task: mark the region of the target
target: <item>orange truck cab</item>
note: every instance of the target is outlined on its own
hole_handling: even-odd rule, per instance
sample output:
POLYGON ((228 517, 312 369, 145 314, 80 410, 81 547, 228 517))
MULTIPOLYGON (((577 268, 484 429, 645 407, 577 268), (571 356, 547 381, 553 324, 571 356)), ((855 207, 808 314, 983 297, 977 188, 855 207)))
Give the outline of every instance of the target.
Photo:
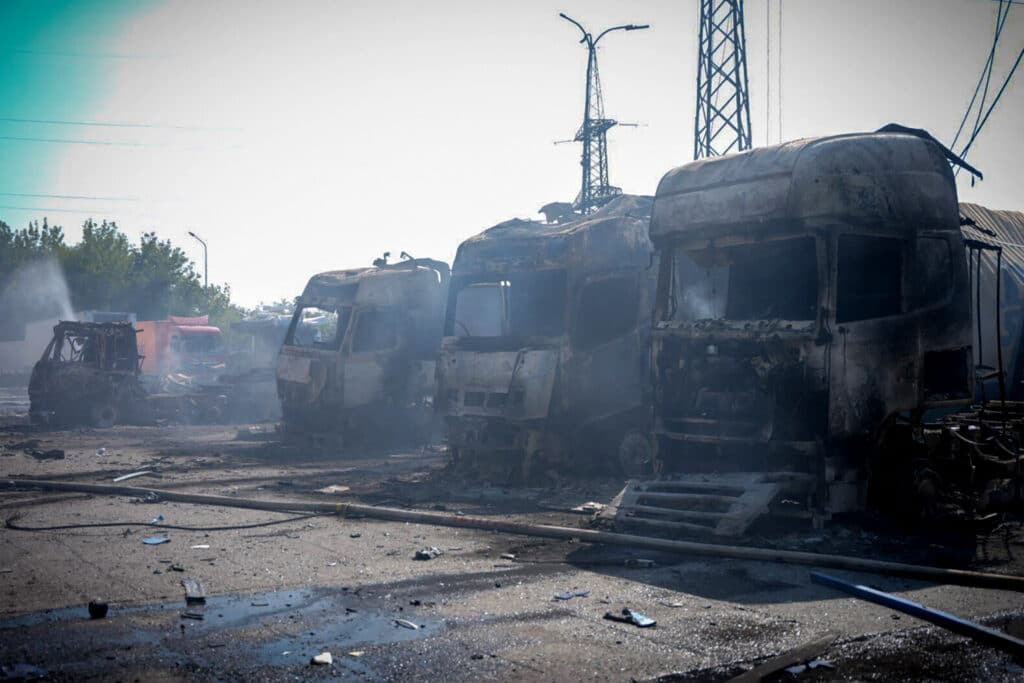
POLYGON ((142 357, 141 374, 161 376, 176 373, 195 375, 219 374, 223 369, 225 357, 221 330, 217 327, 211 326, 207 315, 193 317, 170 316, 167 320, 153 321, 138 321, 136 325, 139 352, 142 357))

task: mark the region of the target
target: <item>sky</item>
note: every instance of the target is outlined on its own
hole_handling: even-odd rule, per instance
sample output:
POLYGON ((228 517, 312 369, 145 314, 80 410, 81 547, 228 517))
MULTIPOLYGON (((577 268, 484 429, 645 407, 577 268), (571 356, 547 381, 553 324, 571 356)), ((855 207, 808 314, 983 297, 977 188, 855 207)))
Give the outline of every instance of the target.
MULTIPOLYGON (((599 60, 607 116, 641 125, 609 132, 610 180, 628 193, 652 194, 663 173, 692 159, 699 0, 350 1, 170 0, 0 0, 0 218, 16 229, 45 216, 77 241, 85 218, 114 219, 132 239, 151 230, 186 250, 202 273, 203 250, 187 233, 192 230, 208 242, 210 281, 231 286, 235 301, 247 306, 294 297, 315 272, 365 265, 385 251, 451 260, 460 241, 510 217, 532 217, 549 201, 572 201, 579 189, 579 144, 553 144, 572 137, 582 118, 586 52, 576 28, 557 17, 565 11, 594 32, 622 23, 650 23, 647 31, 613 33, 601 41, 599 60)), ((998 2, 986 0, 746 0, 746 24, 753 144, 876 128, 892 121, 927 129, 944 142, 951 143, 990 47, 998 2)), ((1024 210, 1019 160, 1024 159, 1024 70, 1022 66, 969 155, 986 179, 971 186, 966 173, 959 176, 960 199, 1002 209, 1024 210)), ((1024 5, 1014 7, 1004 30, 992 80, 999 84, 1024 44, 1024 5)))

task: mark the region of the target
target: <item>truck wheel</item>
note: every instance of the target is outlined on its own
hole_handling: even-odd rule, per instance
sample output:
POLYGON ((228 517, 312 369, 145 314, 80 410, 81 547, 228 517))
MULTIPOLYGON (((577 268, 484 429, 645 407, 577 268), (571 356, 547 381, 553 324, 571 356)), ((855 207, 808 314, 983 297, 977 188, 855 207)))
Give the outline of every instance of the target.
POLYGON ((618 450, 618 461, 622 473, 631 478, 638 478, 652 474, 653 451, 649 437, 637 431, 630 431, 621 439, 618 450))
POLYGON ((99 428, 108 428, 116 424, 118 417, 118 412, 116 407, 113 403, 105 402, 94 404, 90 411, 90 416, 92 425, 99 428))

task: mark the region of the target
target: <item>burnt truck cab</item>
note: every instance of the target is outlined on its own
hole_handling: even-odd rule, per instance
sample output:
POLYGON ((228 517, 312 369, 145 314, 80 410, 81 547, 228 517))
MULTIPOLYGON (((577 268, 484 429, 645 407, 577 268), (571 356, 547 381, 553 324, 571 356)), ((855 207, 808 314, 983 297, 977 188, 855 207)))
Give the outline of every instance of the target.
POLYGON ((646 197, 622 196, 591 215, 556 224, 519 220, 504 222, 462 242, 455 258, 438 373, 436 405, 445 419, 449 447, 456 467, 470 475, 510 483, 534 480, 550 471, 576 470, 606 464, 625 439, 627 457, 649 461, 644 407, 647 348, 655 277, 647 231, 651 200, 646 197))
POLYGON ((426 258, 406 260, 394 264, 321 273, 312 277, 300 297, 277 360, 276 377, 286 435, 330 447, 359 442, 373 446, 427 437, 432 429, 435 368, 450 277, 448 264, 426 258))
POLYGON ((53 335, 42 356, 33 369, 29 382, 30 418, 33 424, 63 425, 82 424, 107 427, 119 422, 136 420, 143 412, 145 394, 139 381, 141 357, 138 352, 135 330, 131 322, 113 322, 101 323, 61 321, 54 328, 53 335))
POLYGON ((929 139, 906 133, 880 132, 807 139, 691 163, 666 173, 657 190, 650 230, 659 265, 652 347, 655 463, 661 474, 692 472, 770 472, 791 483, 789 498, 805 494, 808 506, 822 516, 863 509, 871 459, 890 424, 918 422, 926 410, 970 404, 973 389, 969 287, 954 179, 941 147, 929 139))

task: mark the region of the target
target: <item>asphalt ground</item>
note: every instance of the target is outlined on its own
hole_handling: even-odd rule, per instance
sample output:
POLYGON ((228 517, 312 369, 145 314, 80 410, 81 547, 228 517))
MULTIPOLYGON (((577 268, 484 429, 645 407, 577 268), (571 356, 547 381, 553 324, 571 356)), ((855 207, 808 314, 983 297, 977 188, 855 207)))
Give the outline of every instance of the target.
MULTIPOLYGON (((354 680, 727 680, 768 658, 834 631, 838 639, 819 658, 827 664, 774 680, 1022 680, 1024 662, 912 618, 811 584, 807 567, 655 554, 478 531, 326 516, 313 517, 132 499, 25 491, 0 495, 0 665, 7 676, 46 672, 46 680, 315 680, 338 677, 354 680), (628 606, 658 622, 648 629, 603 618, 628 606), (205 605, 186 605, 182 579, 201 581, 208 597, 205 605), (86 604, 97 597, 110 603, 108 617, 90 621, 86 604), (413 559, 417 550, 437 547, 443 554, 426 562, 413 559), (312 665, 310 658, 330 651, 332 665, 312 665), (170 538, 160 545, 145 545, 143 538, 170 538)), ((341 455, 306 453, 269 440, 239 439, 235 426, 117 428, 35 433, 13 424, 0 431, 0 475, 110 484, 116 476, 144 470, 152 473, 129 481, 132 485, 269 500, 351 501, 576 526, 589 522, 568 508, 592 500, 607 502, 623 484, 613 480, 567 481, 549 489, 506 489, 460 481, 448 473, 443 448, 341 455), (36 459, 17 444, 35 439, 37 451, 63 449, 65 459, 36 459), (318 491, 330 485, 347 488, 338 494, 318 491)), ((1007 524, 986 536, 914 536, 870 526, 837 524, 820 531, 805 529, 742 540, 747 543, 1022 574, 1024 539, 1019 525, 1007 524)), ((1024 637, 1024 594, 936 585, 851 572, 830 572, 1024 637)))

